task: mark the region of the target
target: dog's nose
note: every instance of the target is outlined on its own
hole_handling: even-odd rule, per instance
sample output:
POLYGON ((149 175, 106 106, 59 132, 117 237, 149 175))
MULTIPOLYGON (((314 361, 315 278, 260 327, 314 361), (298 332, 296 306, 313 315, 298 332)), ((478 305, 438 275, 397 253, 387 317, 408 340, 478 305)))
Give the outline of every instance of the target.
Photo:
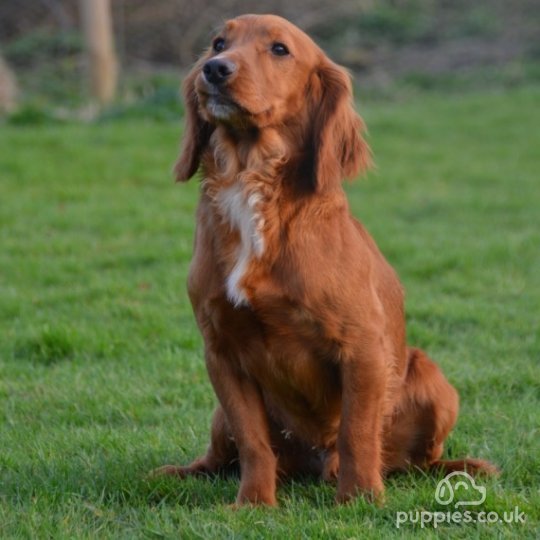
POLYGON ((224 83, 236 70, 236 66, 232 61, 225 59, 212 59, 204 64, 203 69, 204 76, 207 82, 217 85, 224 83))

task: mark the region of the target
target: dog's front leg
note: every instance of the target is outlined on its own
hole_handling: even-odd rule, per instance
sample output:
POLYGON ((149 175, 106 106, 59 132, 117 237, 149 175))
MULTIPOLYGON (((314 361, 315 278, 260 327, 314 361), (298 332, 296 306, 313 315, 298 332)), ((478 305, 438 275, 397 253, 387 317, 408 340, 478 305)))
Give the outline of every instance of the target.
POLYGON ((379 499, 384 489, 381 473, 382 464, 381 455, 381 433, 386 382, 385 363, 381 337, 375 330, 371 335, 363 334, 361 348, 342 358, 341 367, 342 393, 342 412, 337 445, 339 456, 339 464, 337 502, 345 502, 360 494, 371 500, 379 499))
POLYGON ((276 480, 277 460, 271 448, 267 415, 259 389, 225 354, 207 350, 206 355, 207 367, 212 384, 225 413, 238 450, 241 473, 241 481, 236 504, 259 504, 276 505, 276 480))

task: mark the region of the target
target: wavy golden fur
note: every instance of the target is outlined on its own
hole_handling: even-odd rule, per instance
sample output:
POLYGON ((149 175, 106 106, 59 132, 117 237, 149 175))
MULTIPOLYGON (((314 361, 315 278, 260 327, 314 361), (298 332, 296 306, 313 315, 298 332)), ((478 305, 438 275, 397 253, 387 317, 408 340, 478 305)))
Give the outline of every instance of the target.
POLYGON ((350 77, 345 70, 329 60, 307 35, 280 17, 247 15, 228 21, 209 49, 185 79, 184 90, 187 115, 182 151, 175 168, 178 181, 186 181, 202 168, 202 186, 188 290, 200 331, 204 338, 207 370, 219 401, 212 425, 211 442, 206 454, 187 467, 165 466, 158 472, 179 475, 218 473, 240 465, 241 480, 237 503, 276 503, 276 478, 306 473, 337 481, 337 501, 344 502, 359 494, 372 499, 382 495, 384 474, 413 466, 493 472, 495 467, 481 460, 442 461, 443 442, 456 422, 459 395, 423 351, 406 346, 402 286, 364 227, 350 215, 342 179, 355 177, 370 165, 370 151, 362 135, 364 124, 353 108, 350 77))

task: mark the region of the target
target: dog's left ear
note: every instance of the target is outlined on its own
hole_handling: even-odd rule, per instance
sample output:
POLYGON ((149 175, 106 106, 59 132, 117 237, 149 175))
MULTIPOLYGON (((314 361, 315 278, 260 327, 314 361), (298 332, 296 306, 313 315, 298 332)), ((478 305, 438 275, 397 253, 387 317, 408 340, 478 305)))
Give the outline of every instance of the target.
POLYGON ((363 121, 354 110, 351 79, 346 70, 325 58, 319 69, 313 73, 308 89, 307 99, 310 111, 310 117, 306 143, 308 147, 306 157, 309 163, 306 162, 309 183, 311 188, 317 191, 325 190, 339 183, 346 178, 353 178, 368 168, 371 162, 371 153, 368 145, 361 135, 365 128, 363 121))
POLYGON ((183 86, 183 93, 185 108, 185 126, 180 155, 174 167, 174 171, 177 181, 187 181, 195 174, 199 166, 201 155, 208 143, 214 127, 203 119, 199 113, 199 107, 198 98, 195 89, 195 81, 201 69, 202 64, 199 60, 195 65, 184 81, 183 86))

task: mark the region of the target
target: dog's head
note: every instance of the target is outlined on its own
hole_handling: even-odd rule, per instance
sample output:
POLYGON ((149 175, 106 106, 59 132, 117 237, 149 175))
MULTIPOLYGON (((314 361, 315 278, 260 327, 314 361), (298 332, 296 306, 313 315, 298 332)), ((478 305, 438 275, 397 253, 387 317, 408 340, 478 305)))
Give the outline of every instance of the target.
POLYGON ((300 136, 294 154, 301 156, 298 170, 312 189, 320 189, 345 177, 353 177, 369 165, 369 149, 361 135, 363 124, 353 107, 350 77, 344 69, 330 61, 308 36, 286 20, 272 15, 244 15, 227 22, 213 40, 211 46, 193 68, 185 80, 183 88, 186 107, 186 129, 181 154, 175 168, 177 179, 181 181, 189 179, 197 170, 201 155, 217 125, 222 125, 239 137, 267 127, 287 129, 294 125, 300 136))

